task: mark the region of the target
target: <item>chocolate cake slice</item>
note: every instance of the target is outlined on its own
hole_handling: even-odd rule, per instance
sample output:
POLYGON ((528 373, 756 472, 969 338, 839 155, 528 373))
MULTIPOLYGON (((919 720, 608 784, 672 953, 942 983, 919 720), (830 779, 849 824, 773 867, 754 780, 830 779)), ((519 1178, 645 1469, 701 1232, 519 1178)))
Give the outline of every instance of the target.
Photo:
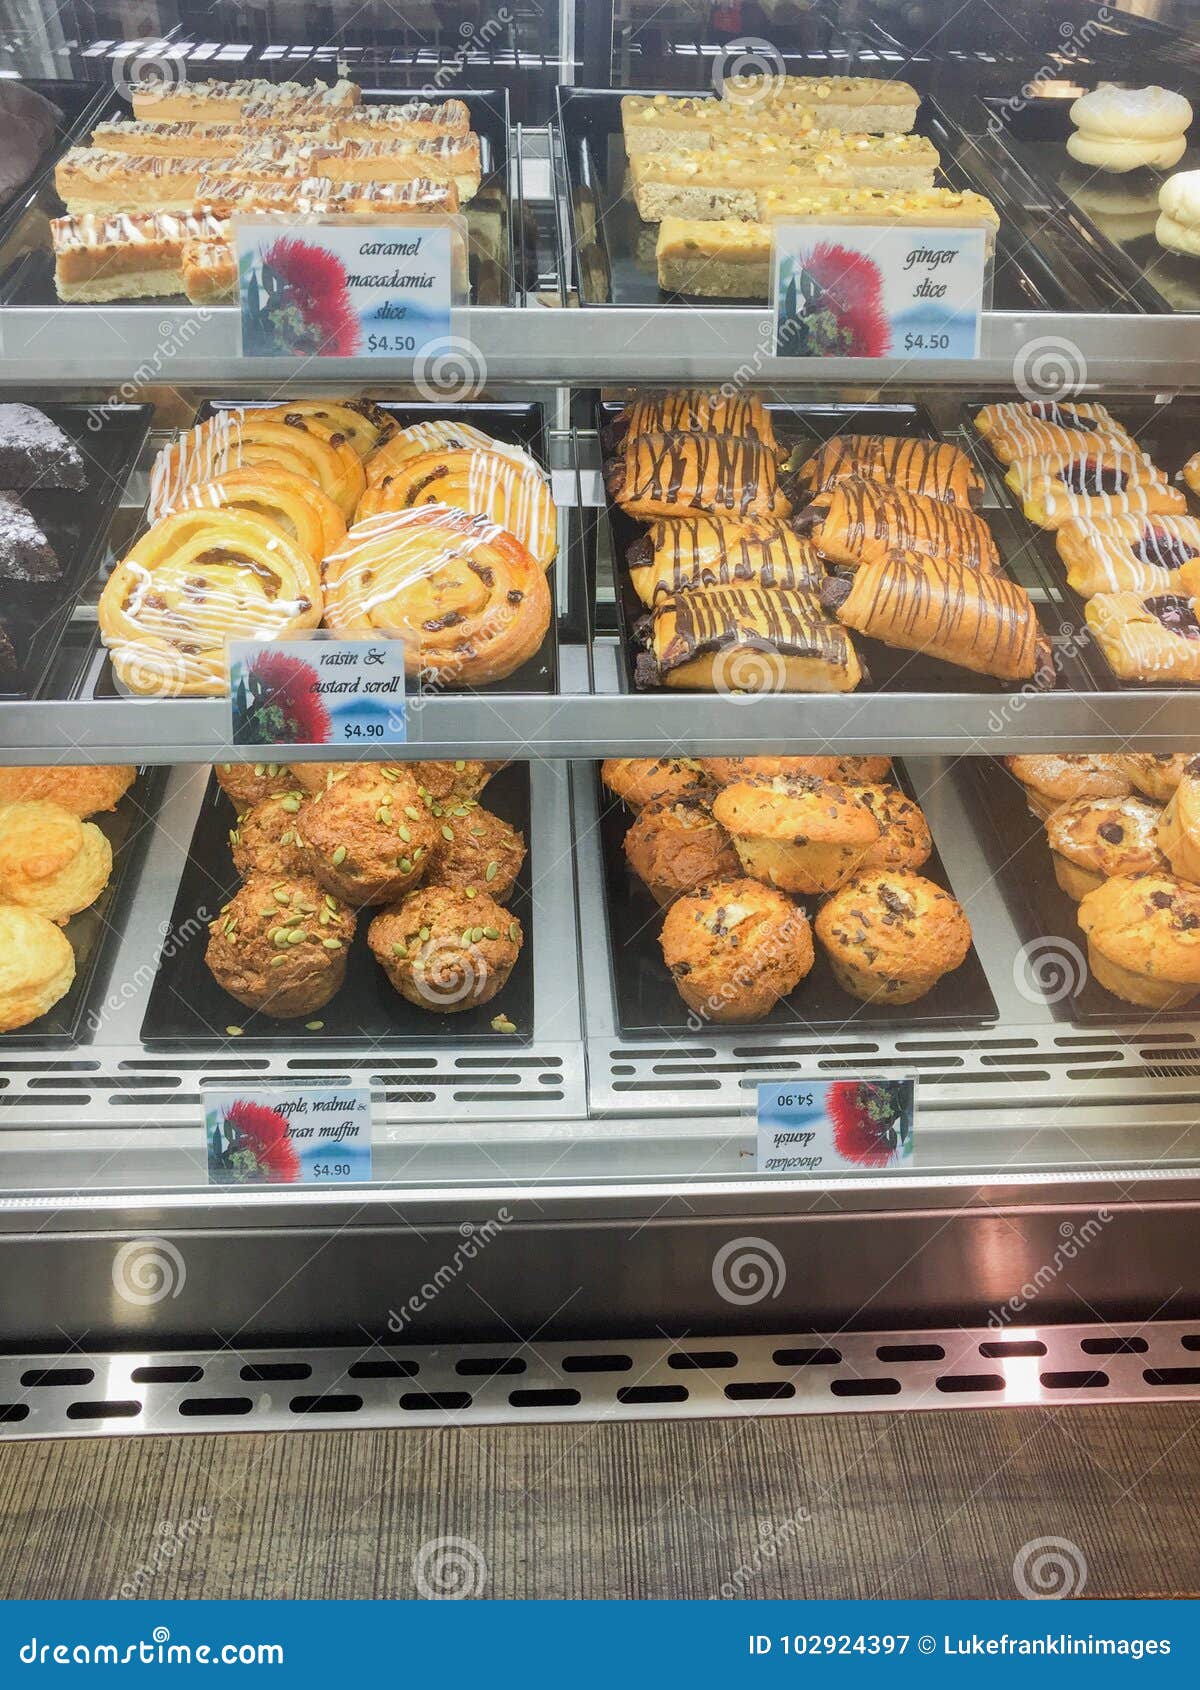
POLYGON ((61 575, 59 561, 52 547, 36 521, 17 494, 10 491, 0 491, 0 580, 28 583, 44 583, 58 581, 61 575))
POLYGON ((40 410, 22 403, 0 404, 0 486, 24 490, 38 488, 82 489, 87 479, 83 459, 78 447, 63 430, 40 410))

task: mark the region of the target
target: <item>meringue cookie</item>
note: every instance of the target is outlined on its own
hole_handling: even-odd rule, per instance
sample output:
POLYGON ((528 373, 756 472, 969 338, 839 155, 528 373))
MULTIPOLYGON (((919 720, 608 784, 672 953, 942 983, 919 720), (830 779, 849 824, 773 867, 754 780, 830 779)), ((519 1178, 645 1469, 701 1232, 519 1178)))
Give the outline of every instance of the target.
POLYGON ((1200 255, 1200 170, 1175 173, 1163 184, 1159 194, 1160 213, 1155 232, 1159 244, 1168 250, 1188 255, 1200 255))
POLYGON ((1186 132, 1194 117, 1191 105, 1183 96, 1159 86, 1128 90, 1108 83, 1074 101, 1069 114, 1076 128, 1066 143, 1070 156, 1090 167, 1121 174, 1147 166, 1169 168, 1180 161, 1186 149, 1186 132))

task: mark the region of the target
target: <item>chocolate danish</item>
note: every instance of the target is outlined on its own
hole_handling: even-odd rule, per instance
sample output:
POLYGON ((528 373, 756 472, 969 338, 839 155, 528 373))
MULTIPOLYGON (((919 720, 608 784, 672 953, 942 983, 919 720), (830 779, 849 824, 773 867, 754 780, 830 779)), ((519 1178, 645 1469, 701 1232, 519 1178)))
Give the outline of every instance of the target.
POLYGON ((775 436, 771 417, 760 397, 744 393, 727 396, 718 391, 681 390, 670 393, 639 398, 625 407, 602 433, 602 443, 606 451, 617 451, 622 443, 640 435, 685 432, 713 433, 738 438, 753 438, 777 458, 784 453, 775 436))
POLYGON ((767 692, 780 691, 843 692, 855 689, 863 672, 846 631, 824 616, 815 597, 795 591, 719 587, 692 591, 662 602, 644 619, 642 634, 646 647, 636 662, 637 685, 735 692, 767 692))
POLYGON ((855 477, 882 483, 958 506, 976 506, 982 501, 983 483, 978 470, 966 453, 954 445, 898 436, 840 435, 826 442, 798 471, 795 485, 813 495, 825 492, 844 479, 855 477))
POLYGON ((620 452, 606 467, 606 483, 610 496, 632 517, 682 516, 692 509, 740 519, 756 516, 784 519, 791 515, 791 503, 780 489, 775 458, 758 440, 700 433, 661 433, 629 437, 620 452))
POLYGON ((626 556, 633 587, 644 604, 652 605, 661 598, 703 587, 743 584, 815 592, 825 577, 824 567, 811 542, 798 536, 785 524, 761 518, 738 521, 698 513, 654 522, 646 535, 629 547, 626 556))
POLYGON ((946 559, 967 568, 991 573, 999 567, 999 554, 987 523, 970 509, 852 475, 818 496, 794 520, 797 531, 814 539, 819 552, 832 562, 850 567, 884 561, 891 552, 903 550, 946 559))

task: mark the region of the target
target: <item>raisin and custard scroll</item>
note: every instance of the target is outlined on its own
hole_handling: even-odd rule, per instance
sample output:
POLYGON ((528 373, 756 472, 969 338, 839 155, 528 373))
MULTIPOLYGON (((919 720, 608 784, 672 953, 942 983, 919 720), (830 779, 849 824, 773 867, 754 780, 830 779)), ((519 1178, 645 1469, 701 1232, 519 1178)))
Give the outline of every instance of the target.
POLYGON ((856 652, 844 629, 823 615, 816 597, 794 591, 720 587, 692 591, 661 602, 644 620, 640 633, 646 648, 637 658, 635 677, 638 685, 730 692, 782 691, 852 692, 863 676, 856 652))
POLYGON ((858 568, 849 581, 830 579, 822 591, 821 602, 847 626, 892 647, 919 652, 957 666, 1004 680, 1050 679, 1049 653, 1032 603, 1024 589, 1004 576, 982 574, 943 560, 901 552, 881 562, 858 568))
POLYGON ((898 436, 840 435, 826 442, 797 472, 794 485, 811 496, 827 491, 849 476, 865 479, 967 508, 982 502, 983 484, 979 471, 965 452, 951 444, 898 436))
POLYGON ((609 494, 626 513, 637 518, 684 515, 696 509, 739 520, 753 515, 783 520, 791 515, 791 503, 780 488, 775 457, 756 440, 701 433, 660 433, 629 438, 618 455, 607 464, 605 476, 609 494))
POLYGON ((987 522, 965 507, 855 476, 839 481, 800 512, 793 523, 797 531, 813 539, 819 552, 832 563, 853 567, 883 561, 893 551, 911 551, 946 559, 970 569, 991 573, 999 567, 999 556, 987 522))
POLYGON ((695 512, 678 518, 663 518, 653 522, 645 535, 627 548, 626 558, 635 591, 643 603, 650 606, 665 597, 703 587, 746 585, 816 592, 824 579, 825 569, 812 543, 782 523, 756 517, 739 522, 695 512))

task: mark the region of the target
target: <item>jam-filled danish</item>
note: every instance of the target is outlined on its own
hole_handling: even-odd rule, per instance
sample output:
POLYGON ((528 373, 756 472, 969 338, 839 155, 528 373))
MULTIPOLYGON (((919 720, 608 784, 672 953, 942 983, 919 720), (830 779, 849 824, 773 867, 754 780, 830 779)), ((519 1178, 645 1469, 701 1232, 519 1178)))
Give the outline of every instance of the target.
POLYGON ((1185 514, 1186 498, 1144 454, 1115 442, 1096 442, 1085 456, 1048 457, 1013 462, 1004 480, 1020 499, 1025 517, 1038 526, 1054 531, 1070 519, 1109 518, 1129 514, 1185 514))
POLYGON ((1124 427, 1100 403, 1045 399, 1025 401, 1011 401, 985 405, 974 415, 973 422, 978 432, 990 441, 993 434, 1010 434, 1018 431, 1022 423, 1042 423, 1065 429, 1092 433, 1125 434, 1124 427))
POLYGON ((1069 585, 1084 598, 1105 592, 1157 593, 1185 591, 1185 572, 1196 575, 1196 586, 1200 584, 1200 521, 1188 515, 1124 515, 1108 518, 1072 519, 1062 524, 1055 533, 1056 549, 1066 567, 1069 585))
POLYGON ((968 508, 855 476, 839 481, 819 495, 795 518, 796 529, 812 538, 821 554, 831 562, 850 567, 882 561, 893 551, 906 550, 944 558, 967 568, 991 572, 999 567, 999 555, 987 523, 968 508))
POLYGON ((152 696, 224 694, 228 689, 227 641, 239 639, 279 639, 319 625, 323 601, 317 564, 295 540, 272 521, 229 508, 175 511, 155 523, 116 567, 102 591, 98 608, 99 628, 118 680, 131 692, 152 696))
POLYGON ((774 455, 756 440, 703 433, 663 433, 632 436, 606 467, 606 483, 611 497, 632 517, 649 519, 659 516, 680 516, 694 509, 738 520, 751 516, 785 519, 791 515, 791 503, 780 488, 774 455))
POLYGON ((1003 464, 1050 455, 1085 455, 1099 441, 1117 442, 1127 450, 1135 450, 1135 443, 1127 431, 1104 407, 1046 401, 984 407, 975 417, 975 426, 985 438, 993 453, 1003 464))
POLYGON ((536 557, 543 568, 548 568, 557 553, 557 513, 548 483, 540 472, 499 453, 480 449, 435 451, 408 458, 390 474, 366 490, 359 503, 357 519, 429 504, 445 505, 484 517, 511 533, 536 557))
POLYGON ((811 495, 824 493, 849 476, 874 481, 955 505, 974 506, 982 501, 983 483, 979 471, 966 453, 952 444, 898 436, 839 435, 825 443, 797 472, 796 485, 811 495))
POLYGON ((651 605, 665 597, 703 587, 745 585, 816 592, 825 576, 824 566, 811 542, 798 536, 789 525, 763 518, 734 521, 699 513, 655 521, 643 537, 629 546, 626 557, 632 583, 643 604, 651 605))
POLYGON ((694 590, 660 602, 645 619, 641 632, 646 648, 638 657, 634 674, 639 685, 730 692, 848 692, 857 687, 863 671, 846 630, 824 616, 815 596, 795 591, 716 587, 694 590))
POLYGON ((1137 594, 1132 592, 1100 593, 1088 602, 1085 619, 1111 669, 1122 680, 1200 684, 1200 598, 1180 593, 1137 594))

